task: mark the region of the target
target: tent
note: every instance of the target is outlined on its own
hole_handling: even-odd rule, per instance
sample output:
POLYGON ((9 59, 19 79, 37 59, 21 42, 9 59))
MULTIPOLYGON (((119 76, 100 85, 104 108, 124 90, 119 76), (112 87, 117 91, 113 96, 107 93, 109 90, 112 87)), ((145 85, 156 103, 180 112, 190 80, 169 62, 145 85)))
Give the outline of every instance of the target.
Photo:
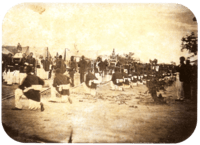
POLYGON ((5 48, 2 48, 2 53, 5 54, 10 54, 8 53, 14 54, 5 48))
POLYGON ((7 50, 13 54, 17 53, 17 47, 15 46, 7 46, 3 45, 2 48, 6 48, 7 50))
POLYGON ((28 46, 26 47, 22 47, 22 54, 25 53, 27 57, 29 55, 30 51, 29 52, 29 47, 28 46))
POLYGON ((30 47, 30 49, 28 50, 30 54, 32 52, 33 53, 33 57, 38 58, 41 56, 43 56, 43 58, 49 57, 47 58, 51 57, 51 55, 49 51, 48 47, 30 47))
MULTIPOLYGON (((18 53, 17 48, 16 46, 2 46, 2 53, 5 54, 12 53, 10 54, 16 55, 14 54, 18 53)), ((29 48, 27 45, 26 47, 22 47, 22 53, 21 51, 22 55, 24 53, 27 55, 29 55, 29 48)))

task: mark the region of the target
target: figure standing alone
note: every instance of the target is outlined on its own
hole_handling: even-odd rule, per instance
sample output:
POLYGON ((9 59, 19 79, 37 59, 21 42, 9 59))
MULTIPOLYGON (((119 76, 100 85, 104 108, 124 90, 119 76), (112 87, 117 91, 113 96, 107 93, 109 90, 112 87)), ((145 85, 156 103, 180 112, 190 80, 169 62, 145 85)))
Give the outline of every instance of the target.
POLYGON ((84 81, 84 75, 86 70, 87 64, 87 63, 84 56, 82 56, 82 58, 80 62, 79 63, 80 71, 79 69, 80 73, 80 83, 83 83, 84 81))

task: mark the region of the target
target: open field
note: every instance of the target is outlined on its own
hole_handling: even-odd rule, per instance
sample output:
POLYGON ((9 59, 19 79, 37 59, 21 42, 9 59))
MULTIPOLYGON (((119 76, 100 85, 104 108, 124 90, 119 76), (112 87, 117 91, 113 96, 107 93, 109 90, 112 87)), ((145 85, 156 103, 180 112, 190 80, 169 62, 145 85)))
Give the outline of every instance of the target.
MULTIPOLYGON (((82 87, 75 88, 71 90, 71 98, 73 102, 72 104, 68 103, 52 103, 47 101, 50 97, 49 93, 43 96, 42 100, 45 108, 44 112, 26 110, 16 111, 10 109, 14 107, 14 97, 6 100, 2 101, 2 122, 8 134, 14 139, 21 142, 68 142, 79 143, 77 142, 86 143, 106 143, 104 142, 113 143, 175 143, 180 142, 188 138, 193 132, 196 126, 197 114, 197 106, 195 102, 190 101, 178 102, 174 101, 176 94, 175 96, 174 86, 167 88, 166 93, 162 95, 165 97, 172 96, 168 99, 167 104, 157 104, 153 103, 150 94, 143 94, 147 90, 146 86, 139 86, 132 89, 128 88, 123 91, 111 91, 107 84, 100 86, 97 90, 97 96, 95 97, 82 93, 84 91, 82 87)), ((23 99, 21 103, 27 104, 29 100, 23 99)), ((16 86, 12 86, 9 90, 13 91, 16 86)), ((3 85, 3 90, 8 87, 3 85)))

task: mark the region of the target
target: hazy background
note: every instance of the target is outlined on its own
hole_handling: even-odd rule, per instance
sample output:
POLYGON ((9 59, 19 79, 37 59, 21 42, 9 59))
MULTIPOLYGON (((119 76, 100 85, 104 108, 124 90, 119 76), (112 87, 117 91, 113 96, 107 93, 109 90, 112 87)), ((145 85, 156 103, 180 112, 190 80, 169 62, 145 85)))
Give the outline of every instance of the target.
POLYGON ((67 48, 73 51, 75 45, 81 54, 89 55, 93 57, 91 53, 87 53, 87 51, 96 50, 98 55, 103 54, 111 54, 113 48, 120 54, 131 52, 135 52, 135 57, 139 57, 143 62, 147 62, 151 59, 157 58, 159 63, 163 62, 168 63, 172 61, 179 62, 179 57, 182 55, 186 56, 187 52, 180 52, 181 39, 183 36, 188 35, 192 32, 197 33, 197 23, 192 20, 194 16, 192 12, 187 8, 178 4, 19 4, 10 9, 5 16, 2 27, 3 28, 2 41, 3 45, 17 45, 18 42, 23 46, 38 47, 48 47, 52 55, 56 55, 56 52, 62 53, 66 47, 67 48))

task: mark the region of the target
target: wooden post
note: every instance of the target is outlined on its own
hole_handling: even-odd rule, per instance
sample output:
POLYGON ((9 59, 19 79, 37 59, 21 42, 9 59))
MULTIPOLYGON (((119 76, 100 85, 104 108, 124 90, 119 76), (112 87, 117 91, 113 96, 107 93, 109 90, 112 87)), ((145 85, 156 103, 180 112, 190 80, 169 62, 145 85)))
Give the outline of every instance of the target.
POLYGON ((48 56, 48 46, 47 49, 47 59, 49 59, 48 56))

